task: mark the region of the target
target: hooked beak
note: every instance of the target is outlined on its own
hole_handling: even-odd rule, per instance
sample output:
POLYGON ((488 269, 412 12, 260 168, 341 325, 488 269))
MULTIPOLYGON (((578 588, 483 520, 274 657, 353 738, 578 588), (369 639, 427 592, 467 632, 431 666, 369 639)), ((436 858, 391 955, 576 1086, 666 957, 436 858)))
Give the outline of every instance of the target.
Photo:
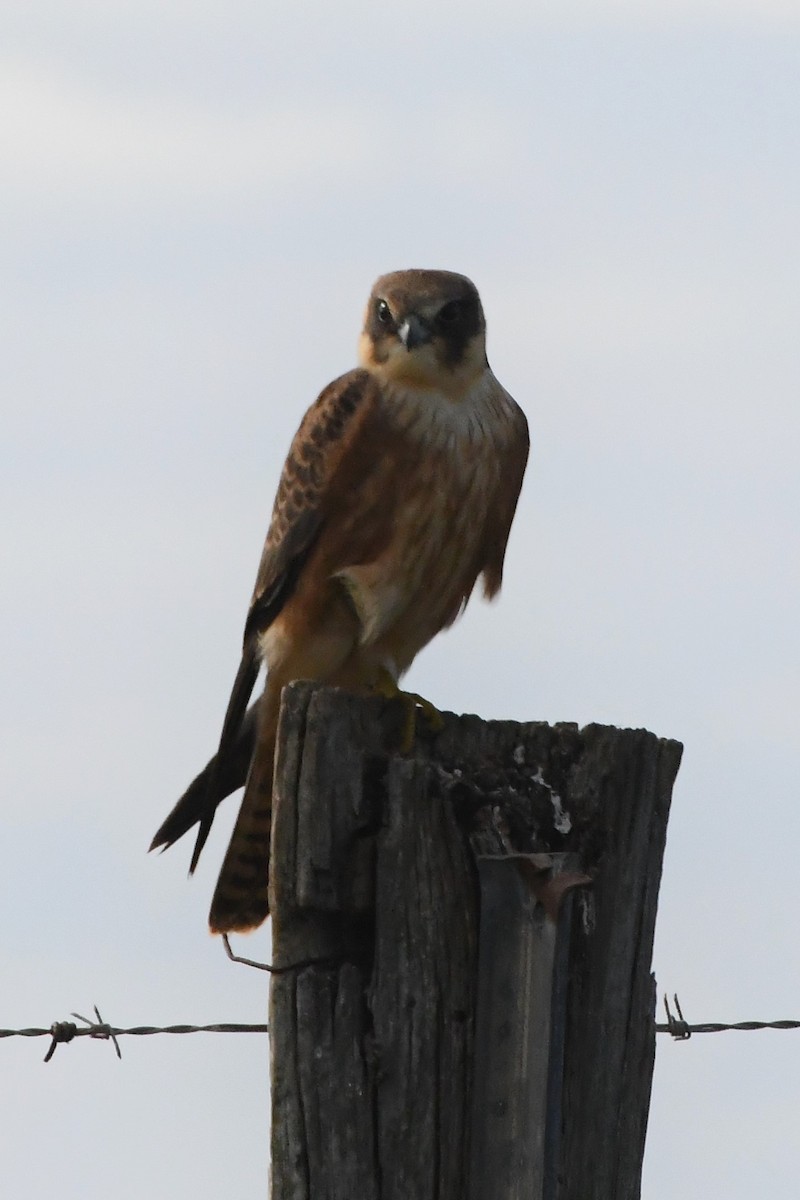
POLYGON ((410 351, 431 341, 432 333, 428 326, 415 314, 411 314, 400 326, 398 330, 398 335, 406 350, 410 351))

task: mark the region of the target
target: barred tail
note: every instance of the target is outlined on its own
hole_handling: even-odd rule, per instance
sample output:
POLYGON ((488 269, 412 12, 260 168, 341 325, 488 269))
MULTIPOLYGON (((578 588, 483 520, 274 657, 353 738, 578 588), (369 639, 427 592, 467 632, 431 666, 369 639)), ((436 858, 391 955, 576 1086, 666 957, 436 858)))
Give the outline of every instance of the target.
POLYGON ((280 687, 271 688, 268 680, 260 704, 258 734, 240 810, 222 866, 211 904, 209 923, 212 933, 242 932, 259 926, 269 914, 268 892, 274 758, 280 695, 280 687))

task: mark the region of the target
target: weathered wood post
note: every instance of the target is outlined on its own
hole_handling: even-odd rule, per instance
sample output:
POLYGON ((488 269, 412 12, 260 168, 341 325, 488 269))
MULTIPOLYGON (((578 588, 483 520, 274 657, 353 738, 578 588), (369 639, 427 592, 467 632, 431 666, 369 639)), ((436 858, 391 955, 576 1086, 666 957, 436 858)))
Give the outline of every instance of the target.
POLYGON ((398 752, 402 715, 397 705, 297 683, 284 692, 277 760, 272 870, 273 956, 278 966, 313 959, 316 963, 272 978, 272 1200, 630 1200, 638 1196, 654 1055, 655 987, 650 965, 667 816, 682 747, 642 730, 482 721, 448 714, 440 733, 419 732, 411 755, 398 752), (568 891, 557 913, 558 873, 574 884, 585 871, 592 883, 568 891))

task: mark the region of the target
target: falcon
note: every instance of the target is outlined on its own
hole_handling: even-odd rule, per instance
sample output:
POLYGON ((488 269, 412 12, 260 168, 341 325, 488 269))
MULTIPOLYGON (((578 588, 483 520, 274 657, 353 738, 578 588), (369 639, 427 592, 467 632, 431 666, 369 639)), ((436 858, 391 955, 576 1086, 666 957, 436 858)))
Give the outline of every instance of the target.
POLYGON ((151 848, 166 848, 199 823, 190 872, 194 871, 220 801, 244 785, 240 810, 214 893, 208 922, 213 933, 245 931, 259 926, 269 914, 268 893, 273 767, 281 689, 292 680, 309 679, 356 690, 398 694, 398 681, 422 648, 461 614, 479 577, 487 599, 500 590, 505 551, 527 460, 529 444, 526 416, 493 375, 486 356, 486 325, 479 294, 468 277, 447 271, 414 269, 379 277, 369 298, 359 343, 359 365, 327 386, 303 418, 284 465, 244 630, 242 656, 224 720, 217 753, 190 785, 154 837, 151 848), (248 711, 248 704, 262 664, 267 670, 264 692, 248 711))

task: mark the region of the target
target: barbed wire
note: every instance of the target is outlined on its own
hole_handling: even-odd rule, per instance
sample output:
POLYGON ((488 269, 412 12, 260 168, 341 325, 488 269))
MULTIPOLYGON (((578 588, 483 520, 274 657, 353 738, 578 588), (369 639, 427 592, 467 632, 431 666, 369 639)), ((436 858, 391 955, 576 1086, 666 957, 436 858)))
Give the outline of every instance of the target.
POLYGON ((117 1038, 124 1036, 146 1036, 158 1034, 225 1033, 267 1033, 270 1027, 265 1024, 221 1023, 200 1026, 184 1024, 163 1027, 139 1026, 128 1028, 114 1027, 103 1021, 96 1005, 94 1009, 97 1020, 93 1021, 75 1012, 70 1015, 85 1024, 81 1027, 72 1022, 55 1022, 48 1028, 30 1028, 18 1030, 0 1029, 0 1038, 15 1037, 34 1037, 49 1036, 52 1040, 43 1062, 50 1062, 58 1045, 67 1043, 79 1037, 87 1037, 112 1042, 118 1059, 122 1057, 117 1038))
MULTIPOLYGON (((0 1029, 0 1039, 12 1037, 51 1037, 51 1043, 43 1061, 50 1062, 58 1046, 83 1036, 111 1042, 119 1059, 123 1056, 117 1038, 124 1036, 148 1036, 160 1034, 180 1035, 198 1033, 269 1033, 268 1024, 220 1023, 204 1025, 179 1024, 162 1027, 147 1025, 124 1028, 113 1027, 103 1020, 98 1008, 94 1006, 96 1022, 74 1012, 70 1015, 82 1023, 80 1026, 71 1021, 55 1022, 48 1028, 0 1029)), ((677 994, 673 995, 674 1013, 665 993, 663 1000, 667 1018, 666 1023, 655 1023, 655 1032, 669 1034, 674 1040, 687 1041, 695 1034, 727 1031, 788 1030, 800 1029, 800 1020, 758 1021, 754 1020, 731 1023, 712 1022, 689 1024, 684 1017, 677 994)))
POLYGON ((655 1028, 656 1033, 668 1033, 676 1040, 686 1041, 695 1033, 713 1033, 725 1031, 748 1031, 770 1029, 777 1030, 800 1029, 800 1020, 760 1021, 745 1021, 734 1023, 712 1023, 690 1024, 684 1019, 677 993, 673 997, 676 1013, 672 1012, 666 993, 663 999, 667 1017, 666 1024, 656 1023, 655 1028))

